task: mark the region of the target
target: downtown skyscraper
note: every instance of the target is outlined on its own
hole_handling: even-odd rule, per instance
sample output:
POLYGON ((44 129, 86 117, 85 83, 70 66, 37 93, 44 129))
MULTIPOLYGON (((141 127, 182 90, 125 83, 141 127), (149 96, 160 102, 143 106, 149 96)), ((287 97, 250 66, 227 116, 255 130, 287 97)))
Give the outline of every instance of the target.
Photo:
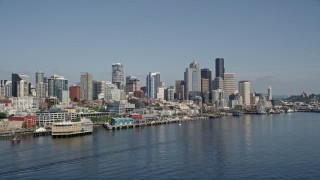
POLYGON ((183 100, 185 97, 185 91, 184 93, 185 89, 185 82, 182 80, 176 80, 175 83, 175 89, 176 99, 179 100, 183 100))
POLYGON ((12 82, 7 80, 0 80, 0 98, 3 97, 10 97, 12 93, 12 82))
POLYGON ((29 95, 30 93, 30 88, 31 84, 29 82, 29 76, 24 74, 12 74, 12 96, 15 97, 24 97, 29 95))
POLYGON ((112 84, 115 84, 116 85, 118 89, 123 90, 124 90, 124 76, 123 65, 120 63, 115 63, 113 64, 112 65, 112 84))
POLYGON ((212 90, 223 89, 224 89, 224 81, 223 83, 225 70, 224 63, 224 59, 222 58, 216 58, 215 61, 215 68, 216 72, 215 73, 215 77, 213 81, 212 82, 212 90))
POLYGON ((127 94, 132 93, 139 91, 140 91, 141 87, 140 81, 137 77, 133 76, 127 76, 126 79, 126 92, 127 94))
POLYGON ((79 99, 82 101, 92 101, 93 99, 93 79, 92 74, 91 74, 87 72, 83 72, 81 73, 80 84, 81 84, 80 87, 81 90, 80 95, 81 98, 79 99))
POLYGON ((194 61, 190 64, 189 68, 186 68, 186 70, 184 74, 185 90, 185 99, 187 100, 191 99, 192 100, 197 96, 201 96, 201 76, 200 65, 195 61, 194 61))
POLYGON ((223 78, 223 90, 226 92, 230 95, 234 94, 235 92, 235 73, 224 73, 223 78))
POLYGON ((201 92, 210 92, 212 88, 212 72, 207 68, 203 69, 201 69, 201 92))
POLYGON ((160 87, 160 72, 150 72, 146 79, 147 96, 147 97, 156 99, 157 97, 158 88, 160 87))
POLYGON ((216 58, 215 60, 216 76, 215 76, 216 78, 219 77, 223 78, 223 74, 225 73, 224 63, 224 59, 222 58, 216 58))
POLYGON ((48 95, 54 97, 58 98, 60 103, 67 104, 69 103, 69 92, 68 81, 65 77, 56 75, 52 75, 48 80, 48 95))
POLYGON ((37 71, 35 75, 36 81, 36 97, 40 98, 41 99, 45 98, 47 93, 46 94, 47 88, 47 83, 45 83, 44 73, 40 71, 38 71, 38 73, 37 71))
POLYGON ((242 102, 240 102, 244 105, 248 105, 247 106, 251 104, 251 100, 250 95, 251 92, 250 87, 250 82, 248 81, 239 81, 239 94, 242 98, 242 102))

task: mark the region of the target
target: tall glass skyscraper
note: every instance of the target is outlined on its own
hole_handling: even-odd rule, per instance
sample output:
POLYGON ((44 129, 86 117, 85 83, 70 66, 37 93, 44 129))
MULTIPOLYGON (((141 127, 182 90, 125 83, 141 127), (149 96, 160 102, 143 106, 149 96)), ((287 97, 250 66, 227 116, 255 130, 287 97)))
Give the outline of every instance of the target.
POLYGON ((53 97, 57 97, 61 103, 68 104, 69 102, 69 95, 68 80, 64 78, 66 77, 55 75, 52 76, 52 77, 48 79, 48 95, 53 97))
POLYGON ((46 96, 46 92, 47 86, 44 81, 44 73, 40 71, 39 71, 37 72, 36 73, 36 96, 39 98, 45 98, 46 96))
POLYGON ((216 74, 216 78, 219 77, 223 78, 223 74, 225 73, 224 63, 224 59, 222 58, 216 58, 215 62, 216 74))
POLYGON ((123 90, 124 90, 124 76, 123 65, 120 63, 116 63, 112 64, 112 83, 116 85, 118 89, 123 90))
POLYGON ((158 72, 150 72, 146 79, 147 95, 150 98, 157 98, 157 91, 160 86, 160 73, 158 72))
POLYGON ((185 99, 187 100, 195 98, 196 96, 200 96, 201 94, 201 76, 200 65, 195 61, 193 61, 188 69, 187 67, 186 70, 184 74, 185 88, 185 99))

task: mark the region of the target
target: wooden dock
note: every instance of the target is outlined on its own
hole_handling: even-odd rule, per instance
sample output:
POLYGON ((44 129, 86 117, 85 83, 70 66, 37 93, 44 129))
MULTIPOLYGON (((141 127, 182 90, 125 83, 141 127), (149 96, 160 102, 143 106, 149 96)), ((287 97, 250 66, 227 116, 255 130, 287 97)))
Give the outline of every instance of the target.
POLYGON ((188 121, 205 120, 210 118, 208 117, 190 117, 190 118, 172 119, 164 119, 151 121, 135 123, 131 124, 115 125, 107 124, 106 122, 103 126, 108 130, 112 130, 110 131, 116 130, 127 129, 141 127, 148 126, 152 126, 166 124, 175 123, 179 123, 188 121))
MULTIPOLYGON (((12 130, 8 130, 4 131, 0 131, 0 140, 6 140, 11 139, 13 134, 12 135, 12 130)), ((34 131, 33 130, 23 129, 18 129, 20 130, 15 130, 14 134, 19 135, 23 135, 30 134, 34 131)))

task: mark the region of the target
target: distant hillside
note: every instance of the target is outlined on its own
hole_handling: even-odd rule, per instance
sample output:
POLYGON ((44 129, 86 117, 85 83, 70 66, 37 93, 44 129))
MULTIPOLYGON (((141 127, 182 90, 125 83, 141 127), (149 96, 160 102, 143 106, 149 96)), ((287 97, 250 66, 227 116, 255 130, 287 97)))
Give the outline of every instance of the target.
POLYGON ((273 95, 273 99, 276 100, 281 100, 289 98, 289 96, 285 95, 273 95))
POLYGON ((293 96, 288 97, 290 98, 285 99, 286 101, 291 102, 301 102, 310 103, 316 101, 316 102, 320 102, 320 94, 318 95, 312 94, 308 96, 297 95, 293 96))

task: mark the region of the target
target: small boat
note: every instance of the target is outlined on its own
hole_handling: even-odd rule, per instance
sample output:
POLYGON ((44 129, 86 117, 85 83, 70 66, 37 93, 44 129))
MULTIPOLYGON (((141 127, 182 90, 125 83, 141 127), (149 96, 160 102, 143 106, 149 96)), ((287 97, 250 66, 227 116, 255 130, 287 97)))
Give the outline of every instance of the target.
POLYGON ((209 118, 212 119, 221 117, 221 115, 209 115, 209 118))
POLYGON ((320 113, 320 107, 317 107, 314 111, 314 112, 319 113, 320 113))
POLYGON ((235 111, 235 113, 234 111, 232 115, 235 116, 240 116, 245 115, 240 111, 235 111))
POLYGON ((42 127, 39 128, 34 131, 37 133, 44 132, 48 131, 44 128, 42 127))
POLYGON ((21 136, 19 135, 13 135, 11 139, 12 144, 13 143, 16 142, 20 142, 21 140, 21 136))
POLYGON ((295 111, 289 108, 290 109, 285 110, 285 113, 294 113, 295 111))

